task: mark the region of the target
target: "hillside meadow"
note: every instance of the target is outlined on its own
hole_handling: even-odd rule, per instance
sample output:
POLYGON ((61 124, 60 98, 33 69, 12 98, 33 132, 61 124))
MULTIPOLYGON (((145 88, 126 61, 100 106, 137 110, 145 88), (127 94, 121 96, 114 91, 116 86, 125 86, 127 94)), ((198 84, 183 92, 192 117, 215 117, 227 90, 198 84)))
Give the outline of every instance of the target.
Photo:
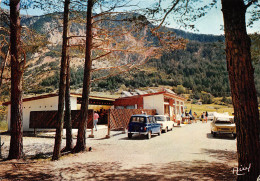
POLYGON ((187 112, 189 112, 191 108, 193 114, 193 112, 195 112, 199 115, 203 114, 202 113, 207 111, 208 112, 216 112, 221 113, 228 112, 230 116, 234 111, 233 106, 231 105, 224 105, 208 104, 201 104, 203 105, 191 104, 190 102, 186 102, 185 105, 187 108, 187 112))

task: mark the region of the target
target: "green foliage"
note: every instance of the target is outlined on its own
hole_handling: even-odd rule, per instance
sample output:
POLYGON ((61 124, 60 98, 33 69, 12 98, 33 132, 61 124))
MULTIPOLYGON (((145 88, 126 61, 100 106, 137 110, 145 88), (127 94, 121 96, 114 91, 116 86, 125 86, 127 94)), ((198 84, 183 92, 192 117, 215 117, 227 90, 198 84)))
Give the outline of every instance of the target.
POLYGON ((192 102, 192 104, 196 104, 198 101, 199 100, 193 99, 192 102))
POLYGON ((224 102, 226 104, 232 104, 232 99, 230 98, 228 98, 224 96, 221 101, 222 102, 224 102))
POLYGON ((7 110, 5 106, 0 106, 0 121, 4 121, 6 116, 6 112, 7 110))
POLYGON ((213 101, 213 96, 210 94, 206 93, 202 93, 200 98, 202 103, 205 104, 211 104, 213 101))
POLYGON ((5 106, 0 106, 0 130, 7 130, 8 128, 8 123, 7 125, 6 118, 7 110, 5 106))
POLYGON ((7 131, 8 129, 8 123, 5 121, 0 121, 0 130, 3 131, 7 131))
POLYGON ((252 42, 251 51, 252 61, 256 63, 259 63, 260 61, 260 35, 256 33, 251 35, 250 34, 251 42, 252 42))
POLYGON ((35 63, 35 65, 38 65, 42 63, 44 58, 45 57, 40 57, 35 63))
MULTIPOLYGON (((168 29, 166 30, 175 32, 177 36, 189 39, 190 41, 187 45, 185 50, 178 50, 171 52, 164 53, 162 57, 158 59, 152 59, 145 65, 129 72, 111 77, 105 80, 101 80, 92 84, 92 90, 97 90, 102 91, 109 90, 111 91, 119 89, 123 85, 130 88, 136 88, 152 86, 167 85, 177 87, 177 85, 181 85, 188 90, 192 90, 193 94, 193 99, 199 100, 202 96, 201 91, 205 91, 215 96, 229 96, 230 94, 228 75, 226 68, 225 52, 224 49, 223 36, 204 35, 185 32, 185 31, 173 29, 168 29)), ((47 63, 25 72, 25 85, 31 85, 30 81, 34 81, 32 77, 36 75, 40 75, 45 71, 56 72, 54 75, 43 80, 38 87, 25 90, 25 92, 31 93, 35 93, 52 91, 58 88, 59 80, 59 61, 55 61, 53 62, 47 63)), ((61 13, 57 13, 44 16, 36 17, 22 17, 22 24, 27 25, 38 32, 47 34, 48 30, 43 25, 47 22, 52 24, 52 28, 58 26, 58 20, 61 13)), ((81 88, 83 80, 83 67, 72 68, 71 73, 71 88, 81 88)), ((49 50, 44 56, 60 59, 61 45, 48 46, 49 50)), ((260 96, 260 65, 255 63, 254 65, 255 71, 255 80, 258 96, 260 96)), ((82 56, 83 51, 81 50, 71 48, 73 56, 82 56)), ((78 23, 74 23, 70 30, 76 32, 79 28, 86 28, 78 23)), ((93 74, 92 78, 100 77, 107 75, 107 71, 102 71, 93 74)), ((252 45, 258 45, 257 36, 252 38, 252 45)), ((9 95, 9 90, 4 88, 2 94, 9 95)), ((153 38, 148 36, 147 39, 156 43, 153 38)), ((28 63, 32 53, 28 53, 28 63)), ((41 63, 41 57, 37 63, 41 63)), ((113 26, 107 24, 106 27, 113 26)), ((255 52, 259 49, 254 48, 255 52)), ((58 30, 61 32, 62 28, 58 30)))
MULTIPOLYGON (((148 62, 145 66, 139 68, 143 70, 132 70, 131 72, 120 75, 117 76, 117 82, 113 81, 113 87, 118 88, 122 84, 128 87, 137 88, 151 86, 166 85, 173 86, 182 85, 186 88, 192 90, 193 94, 193 98, 199 100, 201 97, 201 91, 205 91, 217 97, 226 96, 230 96, 230 91, 228 75, 226 68, 226 62, 223 42, 207 43, 191 41, 187 45, 186 50, 177 50, 170 53, 165 53, 159 60, 153 59, 148 62), (155 71, 149 71, 155 68, 155 71)), ((258 96, 260 95, 260 64, 254 64, 255 70, 255 79, 258 96)), ((95 84, 95 90, 99 87, 103 90, 108 89, 108 84, 106 80, 103 80, 95 84)), ((210 102, 213 100, 209 99, 209 101, 205 99, 205 102, 210 102)))
POLYGON ((151 66, 156 67, 159 73, 163 72, 168 75, 167 79, 173 81, 173 85, 180 84, 189 89, 193 90, 193 92, 199 92, 203 90, 211 93, 216 96, 229 95, 230 91, 228 79, 228 74, 226 70, 226 62, 224 52, 224 47, 223 43, 209 43, 191 42, 187 44, 187 50, 177 50, 173 52, 165 54, 158 60, 151 60, 148 65, 151 66))
POLYGON ((59 70, 58 65, 59 67, 59 61, 55 61, 48 63, 47 67, 48 65, 51 69, 52 70, 59 70))
POLYGON ((259 62, 257 63, 253 63, 253 67, 255 68, 254 73, 255 80, 254 78, 255 81, 255 84, 258 97, 260 97, 260 63, 259 62))
POLYGON ((53 51, 50 51, 46 53, 45 52, 45 56, 49 56, 53 58, 60 57, 61 56, 61 52, 60 51, 56 51, 52 50, 53 51))
POLYGON ((57 71, 54 76, 46 78, 47 79, 43 79, 43 81, 39 84, 42 86, 55 86, 53 87, 58 88, 59 82, 59 75, 57 71))
POLYGON ((181 94, 185 93, 185 88, 181 85, 177 85, 176 93, 179 94, 181 94))

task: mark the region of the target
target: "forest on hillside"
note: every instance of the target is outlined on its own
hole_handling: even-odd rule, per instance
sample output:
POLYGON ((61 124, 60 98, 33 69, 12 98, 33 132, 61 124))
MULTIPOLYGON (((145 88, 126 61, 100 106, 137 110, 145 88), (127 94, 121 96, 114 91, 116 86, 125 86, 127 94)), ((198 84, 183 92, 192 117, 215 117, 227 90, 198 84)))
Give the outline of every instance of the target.
MULTIPOLYGON (((195 94, 202 91, 208 92, 217 97, 230 96, 230 90, 224 50, 223 42, 206 42, 190 41, 185 50, 177 50, 169 53, 165 53, 160 59, 152 59, 145 65, 126 73, 111 77, 105 80, 101 80, 92 84, 92 90, 97 91, 116 91, 123 85, 131 89, 145 87, 156 87, 160 85, 174 86, 181 85, 190 90, 195 94)), ((72 70, 72 85, 75 88, 79 88, 83 79, 83 67, 72 70)), ((260 64, 255 63, 255 78, 258 95, 260 97, 260 64)), ((52 86, 54 85, 58 86, 58 73, 50 79, 43 80, 41 84, 43 86, 52 86)))
MULTIPOLYGON (((118 75, 101 80, 92 83, 92 91, 107 91, 116 92, 120 87, 124 86, 131 90, 132 89, 146 87, 156 87, 161 85, 177 87, 178 85, 182 85, 196 95, 202 91, 209 93, 217 97, 230 96, 230 91, 224 47, 224 36, 219 36, 191 33, 171 28, 162 27, 159 31, 171 31, 175 33, 177 37, 182 37, 189 40, 184 50, 165 51, 160 58, 156 59, 152 58, 144 65, 118 75)), ((58 90, 59 78, 59 72, 61 44, 48 44, 48 39, 43 39, 48 49, 37 56, 34 52, 27 52, 27 68, 25 71, 24 94, 39 94, 52 92, 58 90), (45 61, 46 57, 51 57, 50 61, 45 61)), ((58 24, 59 14, 49 14, 44 16, 32 17, 22 17, 23 24, 30 27, 39 33, 46 34, 46 38, 51 36, 46 25, 50 23, 54 26, 57 26, 57 35, 61 34, 62 28, 58 24)), ((71 74, 71 89, 76 90, 82 88, 84 64, 76 66, 72 65, 71 74)), ((260 96, 260 66, 257 62, 254 64, 255 72, 255 79, 258 96, 260 96)), ((1 95, 5 97, 9 95, 9 84, 2 85, 1 95)), ((73 24, 70 31, 77 32, 86 28, 79 24, 73 24)), ((93 79, 109 73, 105 70, 92 73, 92 80, 93 79)), ((77 50, 72 50, 74 55, 78 57, 84 56, 84 52, 77 50)), ((156 43, 156 40, 150 37, 146 38, 156 43)))

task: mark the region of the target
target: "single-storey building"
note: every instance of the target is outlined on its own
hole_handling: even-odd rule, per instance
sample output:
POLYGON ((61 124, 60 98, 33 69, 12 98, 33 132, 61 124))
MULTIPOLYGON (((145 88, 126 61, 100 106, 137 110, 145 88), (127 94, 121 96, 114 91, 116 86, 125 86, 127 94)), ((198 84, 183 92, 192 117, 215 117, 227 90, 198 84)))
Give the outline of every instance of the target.
POLYGON ((173 92, 169 91, 160 91, 162 92, 151 93, 140 95, 135 95, 131 96, 123 97, 116 99, 114 103, 115 109, 156 109, 158 115, 169 115, 172 120, 176 120, 177 117, 179 120, 181 115, 184 111, 184 103, 185 99, 184 98, 177 95, 173 92))
MULTIPOLYGON (((42 95, 26 98, 23 99, 22 108, 23 106, 23 130, 26 131, 33 131, 33 129, 29 127, 30 121, 30 115, 31 111, 53 111, 58 110, 58 94, 56 93, 51 93, 53 94, 48 94, 42 95)), ((104 113, 104 111, 109 109, 113 106, 115 99, 103 97, 94 96, 90 96, 89 99, 89 109, 92 109, 99 112, 104 113)), ((82 94, 77 94, 71 93, 70 97, 71 105, 71 110, 80 110, 82 98, 82 94)), ((3 103, 3 105, 8 107, 7 119, 8 123, 8 129, 10 132, 11 108, 11 102, 7 102, 3 103)))

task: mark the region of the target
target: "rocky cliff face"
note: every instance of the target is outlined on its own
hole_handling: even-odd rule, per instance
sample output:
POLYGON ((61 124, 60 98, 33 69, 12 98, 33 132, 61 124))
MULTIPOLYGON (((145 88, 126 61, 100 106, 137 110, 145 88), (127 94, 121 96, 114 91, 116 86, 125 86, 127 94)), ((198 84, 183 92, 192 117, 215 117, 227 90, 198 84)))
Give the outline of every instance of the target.
MULTIPOLYGON (((128 15, 118 15, 113 17, 115 20, 124 19, 135 16, 142 21, 136 24, 130 21, 113 21, 115 22, 102 21, 95 23, 94 34, 94 46, 96 50, 93 53, 93 59, 111 50, 112 53, 105 57, 93 61, 93 69, 97 69, 127 65, 129 66, 135 64, 137 60, 140 62, 146 59, 152 58, 152 51, 161 45, 159 45, 160 41, 152 35, 150 28, 153 27, 144 17, 136 14, 132 14, 128 15), (148 49, 151 45, 154 49, 148 49), (100 50, 102 49, 106 49, 108 51, 100 50)), ((27 52, 27 68, 24 75, 26 93, 37 93, 54 91, 58 86, 58 76, 60 64, 62 37, 62 14, 59 13, 55 14, 50 14, 42 16, 22 16, 22 25, 32 29, 39 34, 41 34, 46 38, 48 43, 40 46, 36 52, 31 53, 27 52)), ((70 27, 70 36, 82 36, 77 38, 71 38, 70 41, 71 48, 70 49, 72 73, 72 77, 75 88, 80 88, 82 80, 82 71, 84 64, 84 45, 85 39, 84 35, 86 30, 85 23, 73 22, 70 27)), ((222 36, 203 35, 188 33, 180 30, 165 28, 161 28, 160 32, 168 32, 168 31, 176 33, 176 37, 181 37, 201 43, 209 42, 224 41, 222 36)), ((93 78, 97 78, 104 75, 105 77, 108 73, 107 69, 93 73, 93 78)), ((151 68, 151 64, 149 70, 156 70, 158 67, 151 68)), ((115 73, 119 71, 118 69, 111 69, 115 73)), ((136 79, 130 75, 127 79, 136 79)), ((178 60, 176 59, 173 61, 177 64, 178 60)), ((168 75, 169 79, 173 80, 173 78, 168 75)), ((179 77, 184 75, 177 75, 174 77, 179 77)), ((166 76, 162 76, 163 80, 166 76)))

